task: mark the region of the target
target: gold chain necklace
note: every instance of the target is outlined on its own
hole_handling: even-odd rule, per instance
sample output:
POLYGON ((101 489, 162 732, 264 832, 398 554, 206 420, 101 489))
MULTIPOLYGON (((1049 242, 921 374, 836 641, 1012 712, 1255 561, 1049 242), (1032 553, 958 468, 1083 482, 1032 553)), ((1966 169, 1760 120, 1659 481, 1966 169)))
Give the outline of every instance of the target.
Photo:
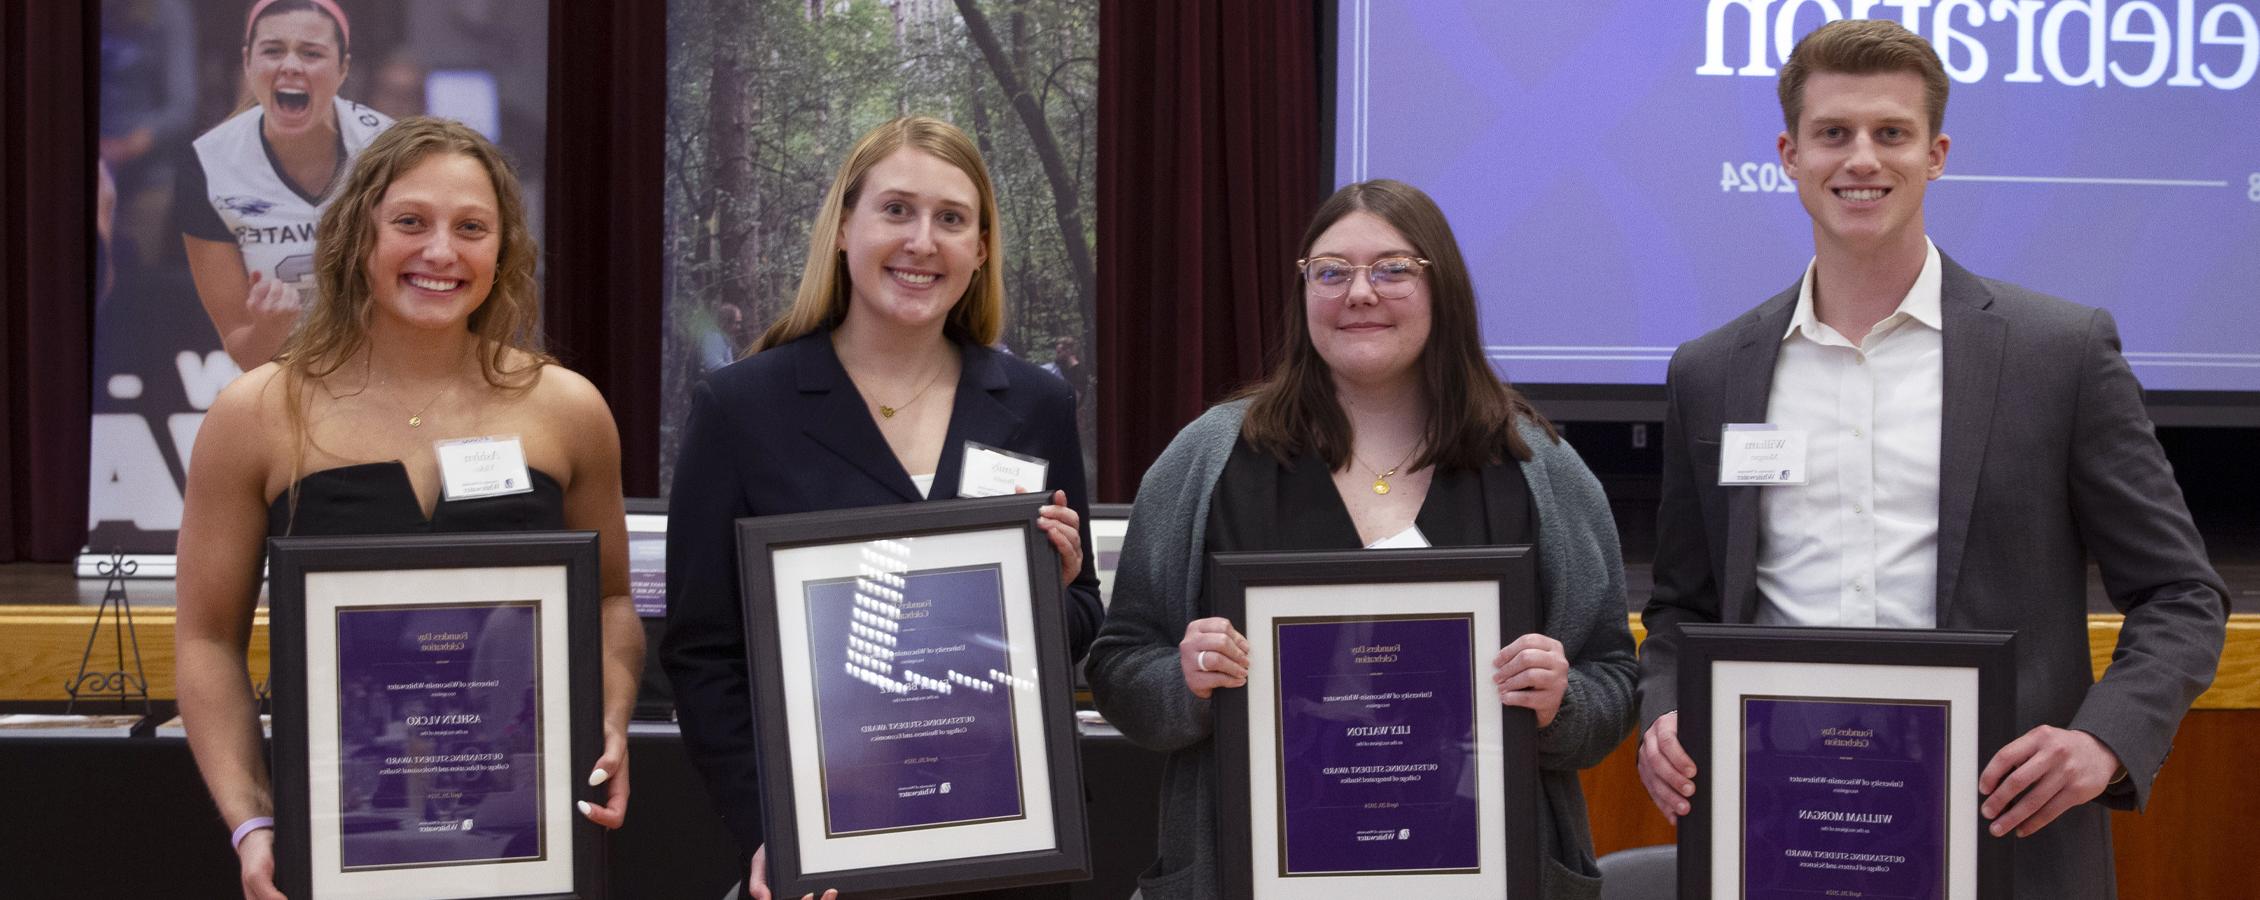
POLYGON ((1416 444, 1412 449, 1408 450, 1398 463, 1385 471, 1377 470, 1367 464, 1353 452, 1353 459, 1360 466, 1373 472, 1375 479, 1370 488, 1377 495, 1388 495, 1392 489, 1387 479, 1394 476, 1409 460, 1420 445, 1416 444))
MULTIPOLYGON (((442 397, 451 392, 456 385, 451 381, 445 385, 420 407, 412 412, 406 422, 411 429, 420 428, 423 421, 423 415, 442 397)), ((370 386, 373 378, 373 357, 364 355, 364 379, 361 387, 347 394, 330 393, 331 399, 336 400, 360 395, 370 386)), ((392 406, 397 410, 405 408, 387 401, 386 405, 392 406)), ((325 380, 324 389, 328 390, 325 380)))
POLYGON ((923 386, 911 397, 900 404, 891 406, 883 403, 879 404, 879 409, 883 417, 891 419, 899 412, 918 401, 938 380, 941 373, 946 367, 946 363, 942 366, 936 367, 923 386))
POLYGON ((406 422, 411 429, 420 428, 423 421, 423 414, 427 411, 443 396, 451 392, 454 385, 450 384, 444 387, 422 406, 413 412, 406 422))

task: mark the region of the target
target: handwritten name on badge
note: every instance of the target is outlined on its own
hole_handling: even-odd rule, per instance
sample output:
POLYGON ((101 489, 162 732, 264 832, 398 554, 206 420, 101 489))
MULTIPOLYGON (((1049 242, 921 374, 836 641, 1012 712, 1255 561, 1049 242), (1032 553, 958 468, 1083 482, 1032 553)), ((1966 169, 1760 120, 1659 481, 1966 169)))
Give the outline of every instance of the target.
POLYGON ((1807 432, 1801 429, 1784 429, 1765 423, 1727 424, 1722 433, 1718 484, 1723 485, 1802 485, 1806 483, 1807 432))
POLYGON ((522 446, 518 437, 513 435, 474 438, 437 442, 434 446, 442 469, 444 497, 450 501, 529 492, 532 487, 522 446))
POLYGON ((966 441, 957 495, 964 498, 986 497, 1019 493, 1040 493, 1045 489, 1048 464, 1046 460, 1012 453, 972 441, 966 441))

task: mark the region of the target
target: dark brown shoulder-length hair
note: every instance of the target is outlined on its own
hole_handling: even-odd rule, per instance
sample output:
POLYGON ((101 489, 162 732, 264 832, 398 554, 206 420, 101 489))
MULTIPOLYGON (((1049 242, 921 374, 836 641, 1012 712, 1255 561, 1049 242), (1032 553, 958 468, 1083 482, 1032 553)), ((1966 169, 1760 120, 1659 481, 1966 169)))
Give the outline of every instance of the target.
MULTIPOLYGON (((1502 453, 1524 462, 1533 454, 1516 430, 1518 420, 1528 419, 1558 441, 1556 428, 1492 369, 1482 349, 1472 280, 1448 222, 1433 200, 1419 189, 1399 181, 1380 179, 1345 185, 1320 205, 1302 239, 1298 257, 1307 257, 1318 238, 1340 220, 1358 211, 1374 215, 1397 231, 1429 265, 1424 271, 1431 305, 1431 329, 1418 366, 1427 407, 1427 431, 1409 471, 1428 466, 1471 470, 1502 461, 1502 453)), ((1281 352, 1268 377, 1240 394, 1251 399, 1241 430, 1251 445, 1284 461, 1311 450, 1336 471, 1349 465, 1353 439, 1327 365, 1312 343, 1302 288, 1289 297, 1281 352)))

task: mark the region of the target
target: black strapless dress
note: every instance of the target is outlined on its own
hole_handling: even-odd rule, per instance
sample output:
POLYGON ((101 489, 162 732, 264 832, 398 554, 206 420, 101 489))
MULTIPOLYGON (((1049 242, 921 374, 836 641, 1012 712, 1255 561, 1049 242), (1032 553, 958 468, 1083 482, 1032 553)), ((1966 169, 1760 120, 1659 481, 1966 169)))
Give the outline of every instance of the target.
POLYGON ((386 461, 331 468, 308 474, 297 483, 296 510, 292 509, 291 492, 286 490, 269 504, 268 536, 308 536, 564 530, 564 488, 552 476, 530 468, 531 492, 464 500, 441 500, 427 520, 403 462, 386 461))

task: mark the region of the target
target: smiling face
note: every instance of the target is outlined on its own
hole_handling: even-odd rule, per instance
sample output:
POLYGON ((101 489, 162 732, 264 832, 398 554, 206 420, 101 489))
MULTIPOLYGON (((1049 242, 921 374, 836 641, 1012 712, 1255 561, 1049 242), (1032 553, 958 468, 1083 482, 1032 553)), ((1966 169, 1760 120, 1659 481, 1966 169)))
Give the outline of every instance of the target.
POLYGON ((250 41, 242 53, 245 79, 261 108, 270 137, 292 136, 335 127, 332 102, 347 74, 348 59, 341 50, 339 28, 327 15, 310 9, 264 16, 255 23, 250 41))
POLYGON ((987 257, 978 191, 968 174, 938 157, 916 149, 904 147, 870 168, 839 230, 838 245, 845 256, 847 277, 851 283, 849 317, 864 317, 899 327, 940 329, 950 311, 966 293, 974 274, 987 257))
POLYGON ((461 329, 492 291, 501 245, 498 198, 486 168, 473 157, 457 153, 441 153, 423 159, 393 181, 375 208, 375 240, 365 268, 376 316, 418 329, 461 329))
POLYGON ((1928 182, 1941 176, 1949 144, 1947 136, 1929 134, 1924 82, 1918 74, 1906 71, 1853 74, 1815 71, 1804 84, 1802 112, 1795 133, 1784 132, 1776 141, 1785 170, 1797 181, 1801 200, 1813 221, 1817 247, 1860 256, 1896 252, 1921 252, 1924 230, 1922 203, 1928 182))
MULTIPOLYGON (((1365 270, 1358 271, 1342 297, 1330 299, 1315 297, 1306 284, 1303 296, 1311 343, 1337 381, 1385 387, 1418 378, 1418 366, 1431 330, 1431 291, 1424 273, 1404 298, 1382 298, 1375 293, 1365 270)), ((1422 255, 1403 235, 1373 213, 1358 211, 1347 214, 1324 231, 1310 247, 1309 257, 1335 257, 1363 267, 1388 257, 1418 257, 1422 255)))

